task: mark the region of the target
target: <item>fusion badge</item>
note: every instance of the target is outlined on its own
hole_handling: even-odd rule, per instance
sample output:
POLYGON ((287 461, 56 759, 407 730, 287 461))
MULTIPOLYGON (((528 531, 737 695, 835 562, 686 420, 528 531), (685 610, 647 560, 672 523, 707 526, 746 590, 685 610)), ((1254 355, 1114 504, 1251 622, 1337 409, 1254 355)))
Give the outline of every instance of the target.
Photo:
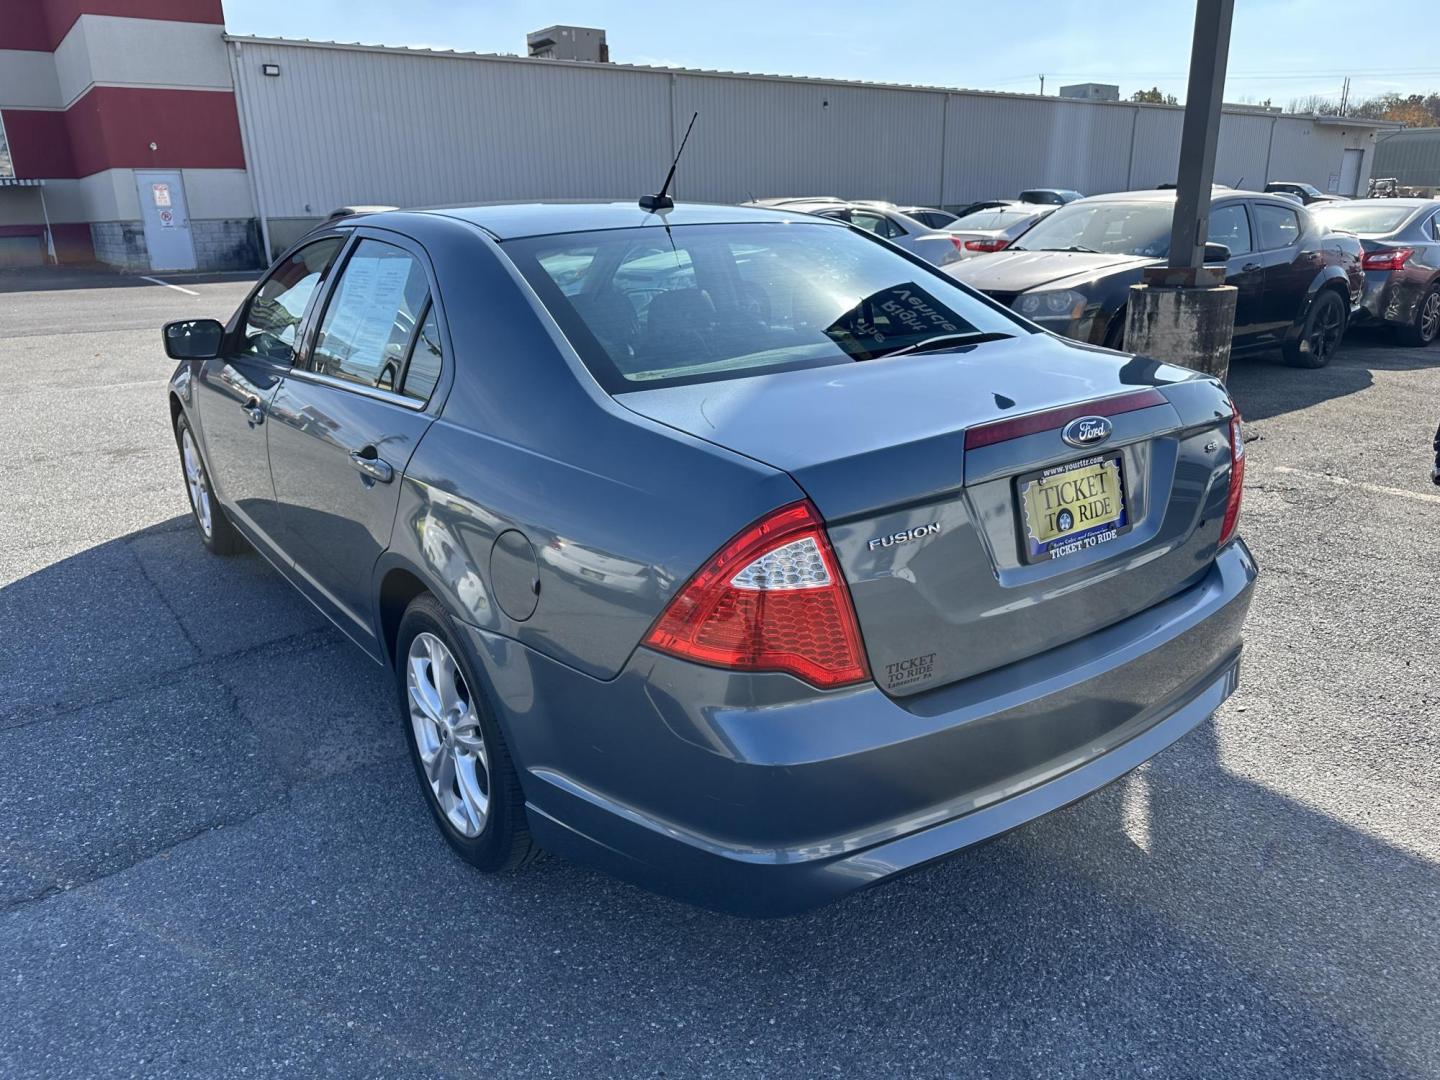
POLYGON ((936 535, 941 531, 938 522, 931 523, 869 540, 867 545, 871 551, 913 541, 931 535, 936 535))

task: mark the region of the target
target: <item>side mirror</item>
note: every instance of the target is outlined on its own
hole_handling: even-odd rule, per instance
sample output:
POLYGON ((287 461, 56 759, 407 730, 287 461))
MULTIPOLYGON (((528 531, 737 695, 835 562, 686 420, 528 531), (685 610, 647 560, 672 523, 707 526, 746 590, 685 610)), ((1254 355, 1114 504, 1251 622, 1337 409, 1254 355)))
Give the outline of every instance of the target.
POLYGON ((1231 257, 1231 252, 1227 245, 1216 243, 1205 243, 1203 260, 1205 264, 1222 263, 1228 263, 1231 257))
POLYGON ((178 360, 207 360, 218 356, 224 332, 222 324, 213 319, 196 319, 170 322, 164 325, 162 335, 166 352, 170 358, 178 360))

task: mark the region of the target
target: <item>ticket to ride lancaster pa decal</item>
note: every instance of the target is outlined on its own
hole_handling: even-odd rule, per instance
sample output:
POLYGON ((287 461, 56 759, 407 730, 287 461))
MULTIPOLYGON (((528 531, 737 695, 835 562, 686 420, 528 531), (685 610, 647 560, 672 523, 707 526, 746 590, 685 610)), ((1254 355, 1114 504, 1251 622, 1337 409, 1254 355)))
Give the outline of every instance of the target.
POLYGON ((1019 497, 1025 525, 1025 554, 1027 562, 1054 560, 1107 543, 1130 528, 1124 496, 1123 473, 1120 454, 1116 452, 1071 462, 1019 478, 1018 483, 1019 497))

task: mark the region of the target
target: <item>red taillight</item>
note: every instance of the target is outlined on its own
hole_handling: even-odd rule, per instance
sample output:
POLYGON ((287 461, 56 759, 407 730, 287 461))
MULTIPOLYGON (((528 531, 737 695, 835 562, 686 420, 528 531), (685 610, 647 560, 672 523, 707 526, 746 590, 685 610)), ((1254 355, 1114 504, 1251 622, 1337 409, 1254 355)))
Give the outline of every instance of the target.
POLYGON ((1232 461, 1230 483, 1225 512, 1222 522, 1219 545, 1223 545, 1233 538, 1237 530, 1243 495, 1243 486, 1245 459, 1241 417, 1237 407, 1229 422, 1229 434, 1232 453, 1232 461))
POLYGON ((985 240, 969 240, 964 242, 965 249, 975 252, 987 253, 1000 251, 1008 246, 1008 240, 996 238, 985 240))
POLYGON ((1362 266, 1364 270, 1386 271, 1401 270, 1414 254, 1414 248, 1391 248, 1365 252, 1362 258, 1362 266))
POLYGON ((776 510, 735 537, 675 595, 645 637, 644 645, 697 662, 738 670, 787 672, 825 689, 869 679, 869 672, 852 603, 816 509, 806 500, 776 510))

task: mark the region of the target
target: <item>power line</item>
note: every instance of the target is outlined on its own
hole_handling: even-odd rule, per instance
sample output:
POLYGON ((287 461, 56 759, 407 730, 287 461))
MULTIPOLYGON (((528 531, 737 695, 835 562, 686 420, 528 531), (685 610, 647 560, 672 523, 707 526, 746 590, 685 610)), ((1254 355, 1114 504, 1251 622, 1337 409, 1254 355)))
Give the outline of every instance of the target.
MULTIPOLYGON (((1184 78, 1189 73, 1182 71, 1156 72, 1115 72, 1092 71, 1088 72, 1048 72, 1046 77, 1058 77, 1088 79, 1122 79, 1126 80, 1184 78)), ((1227 80, 1279 80, 1288 81, 1312 79, 1324 79, 1330 76, 1329 71, 1283 73, 1265 72, 1246 73, 1233 71, 1228 73, 1227 80)), ((1354 71, 1351 76, 1362 78, 1378 78, 1382 76, 1412 77, 1426 75, 1440 76, 1440 68, 1427 67, 1413 69, 1391 68, 1354 71)), ((1004 84, 1031 80, 1035 78, 1034 74, 986 80, 989 84, 1004 84)))

